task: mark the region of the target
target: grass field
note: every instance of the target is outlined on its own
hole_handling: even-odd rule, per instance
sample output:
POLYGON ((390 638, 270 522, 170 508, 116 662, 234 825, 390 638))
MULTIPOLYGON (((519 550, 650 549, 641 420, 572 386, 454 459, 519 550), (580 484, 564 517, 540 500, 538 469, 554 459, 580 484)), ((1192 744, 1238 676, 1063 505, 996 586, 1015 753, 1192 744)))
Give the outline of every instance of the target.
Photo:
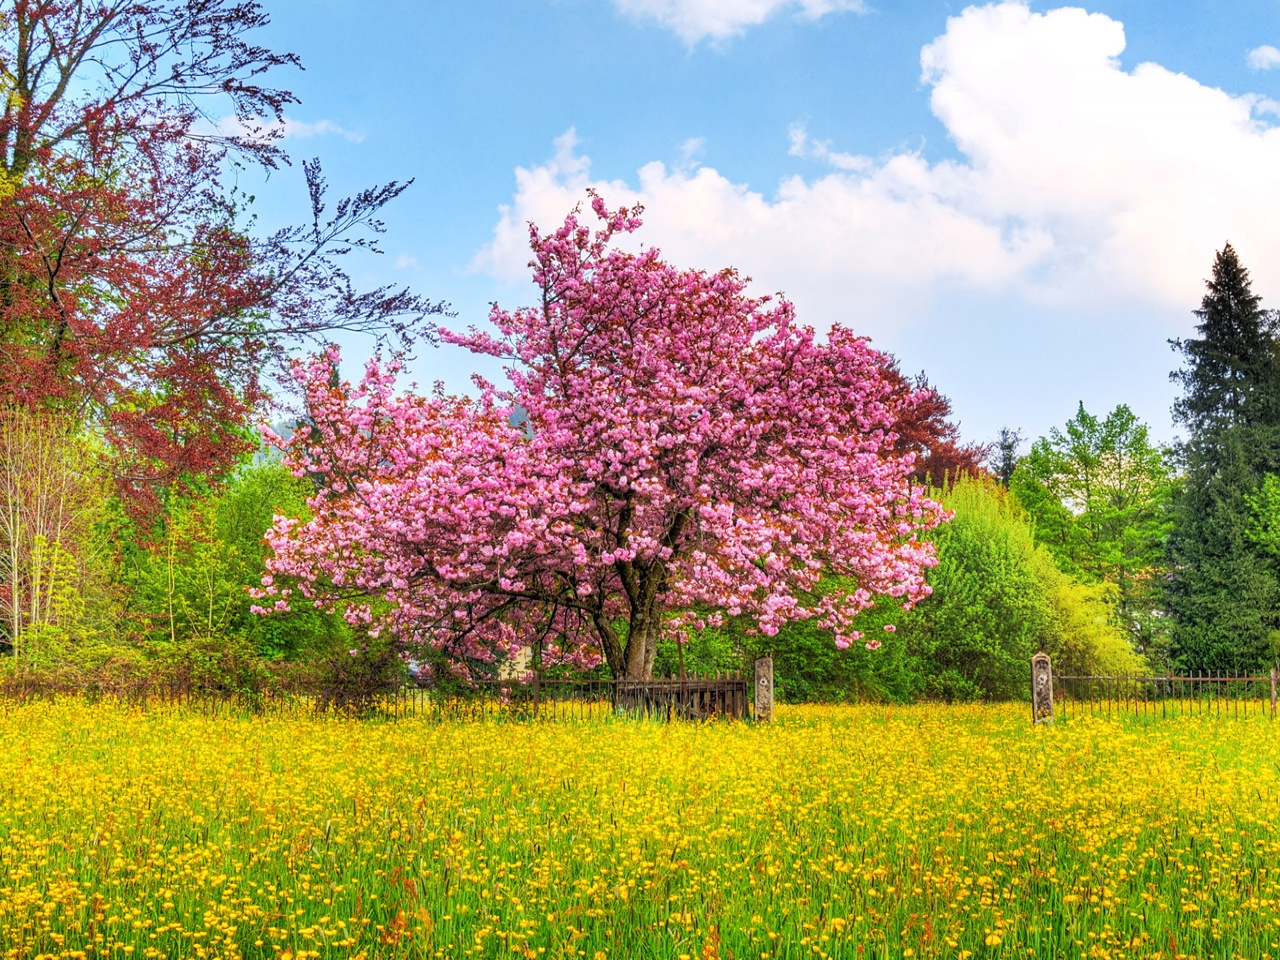
POLYGON ((973 957, 1280 957, 1280 726, 1267 719, 1075 720, 1050 729, 1030 727, 1026 707, 784 708, 773 726, 594 720, 540 724, 489 721, 364 723, 314 717, 228 718, 62 702, 0 710, 0 956, 173 958, 488 957, 602 958, 973 957))

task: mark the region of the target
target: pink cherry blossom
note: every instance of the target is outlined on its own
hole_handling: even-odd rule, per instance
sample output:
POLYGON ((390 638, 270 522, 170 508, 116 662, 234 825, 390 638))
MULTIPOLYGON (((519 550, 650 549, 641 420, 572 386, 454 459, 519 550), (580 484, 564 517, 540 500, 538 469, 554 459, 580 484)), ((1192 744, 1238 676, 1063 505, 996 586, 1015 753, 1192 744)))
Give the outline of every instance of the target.
POLYGON ((790 620, 816 618, 844 646, 859 638, 852 620, 882 594, 909 604, 929 593, 922 571, 936 561, 920 533, 943 520, 943 510, 909 482, 911 460, 890 454, 894 427, 880 353, 839 325, 823 341, 796 320, 790 302, 748 297, 736 271, 677 270, 652 249, 627 254, 613 243, 616 234, 637 229, 639 209, 609 210, 594 196, 597 231, 580 224, 576 212, 549 236, 530 228, 538 304, 510 311, 494 306, 487 331, 441 332, 442 340, 508 361, 508 390, 478 379, 478 398, 396 392, 396 364, 369 363, 359 384, 335 382, 336 349, 296 367, 309 424, 281 443, 293 472, 318 479, 308 523, 280 517, 267 539, 274 552, 257 595, 288 606, 285 583, 318 607, 344 610, 347 620, 445 650, 454 660, 491 662, 536 643, 556 661, 587 666, 603 658, 617 677, 649 677, 658 637, 745 615, 768 635, 790 620), (823 576, 842 586, 817 596, 823 576))

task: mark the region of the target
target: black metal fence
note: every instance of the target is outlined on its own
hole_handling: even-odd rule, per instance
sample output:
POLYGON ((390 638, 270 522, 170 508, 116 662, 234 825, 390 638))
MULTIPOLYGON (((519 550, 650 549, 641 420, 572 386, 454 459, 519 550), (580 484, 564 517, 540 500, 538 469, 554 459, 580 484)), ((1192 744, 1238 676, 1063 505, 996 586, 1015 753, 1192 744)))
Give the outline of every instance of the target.
POLYGON ((1212 673, 1139 677, 1052 675, 1053 700, 1052 711, 1058 717, 1087 714, 1103 716, 1125 714, 1153 717, 1189 716, 1205 716, 1241 718, 1264 716, 1275 718, 1277 709, 1277 671, 1264 675, 1232 675, 1212 673))
POLYGON ((41 700, 76 699, 91 703, 110 703, 140 709, 180 708, 209 715, 283 715, 319 708, 322 700, 314 691, 297 687, 268 689, 255 691, 238 691, 183 684, 148 682, 131 682, 104 686, 24 682, 0 683, 0 714, 14 706, 41 700))
POLYGON ((313 683, 244 692, 193 685, 140 681, 101 687, 39 682, 31 678, 14 678, 0 685, 0 714, 11 704, 60 697, 74 697, 92 701, 111 701, 144 709, 176 706, 209 714, 280 714, 304 711, 348 713, 390 717, 457 719, 489 717, 516 719, 565 719, 610 716, 624 716, 671 720, 740 719, 752 717, 751 683, 741 675, 630 681, 532 678, 527 681, 483 679, 467 684, 432 686, 403 685, 352 696, 347 689, 335 690, 313 683))

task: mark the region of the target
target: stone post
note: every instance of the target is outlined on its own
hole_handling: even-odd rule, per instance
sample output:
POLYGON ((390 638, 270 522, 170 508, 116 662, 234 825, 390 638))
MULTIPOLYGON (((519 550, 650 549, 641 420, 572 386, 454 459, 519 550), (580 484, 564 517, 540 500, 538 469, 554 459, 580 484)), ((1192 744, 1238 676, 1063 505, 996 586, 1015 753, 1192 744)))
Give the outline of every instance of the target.
POLYGON ((764 657, 755 660, 755 684, 754 688, 755 710, 755 719, 764 722, 771 722, 773 718, 774 688, 773 662, 771 657, 764 657))
POLYGON ((1033 723, 1054 723, 1051 659, 1047 654, 1041 652, 1032 658, 1031 664, 1033 723))

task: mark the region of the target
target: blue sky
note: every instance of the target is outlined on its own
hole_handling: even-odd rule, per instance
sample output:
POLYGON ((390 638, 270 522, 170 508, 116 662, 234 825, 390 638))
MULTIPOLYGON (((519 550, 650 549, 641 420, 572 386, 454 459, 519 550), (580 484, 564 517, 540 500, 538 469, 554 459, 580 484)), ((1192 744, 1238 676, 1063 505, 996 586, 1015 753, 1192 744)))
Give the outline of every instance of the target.
MULTIPOLYGON (((1096 414, 1128 402, 1163 440, 1172 437, 1169 337, 1188 336, 1215 250, 1230 239, 1268 302, 1280 302, 1280 2, 1098 2, 1083 8, 1048 4, 775 0, 264 0, 274 20, 267 41, 303 57, 305 72, 279 78, 303 99, 290 111, 286 146, 295 158, 320 156, 336 192, 410 176, 417 182, 387 213, 386 254, 357 267, 366 282, 401 281, 455 306, 458 326, 483 323, 491 300, 512 307, 528 300, 524 221, 553 226, 592 185, 613 203, 644 201, 648 213, 640 238, 685 267, 739 266, 761 292, 783 291, 813 326, 850 325, 949 395, 967 438, 989 441, 1004 424, 1035 437, 1070 418, 1080 400, 1096 414)), ((497 372, 457 349, 422 347, 410 367, 415 380, 465 390, 472 371, 497 372)), ((306 214, 298 167, 255 187, 262 222, 270 225, 306 214)))

